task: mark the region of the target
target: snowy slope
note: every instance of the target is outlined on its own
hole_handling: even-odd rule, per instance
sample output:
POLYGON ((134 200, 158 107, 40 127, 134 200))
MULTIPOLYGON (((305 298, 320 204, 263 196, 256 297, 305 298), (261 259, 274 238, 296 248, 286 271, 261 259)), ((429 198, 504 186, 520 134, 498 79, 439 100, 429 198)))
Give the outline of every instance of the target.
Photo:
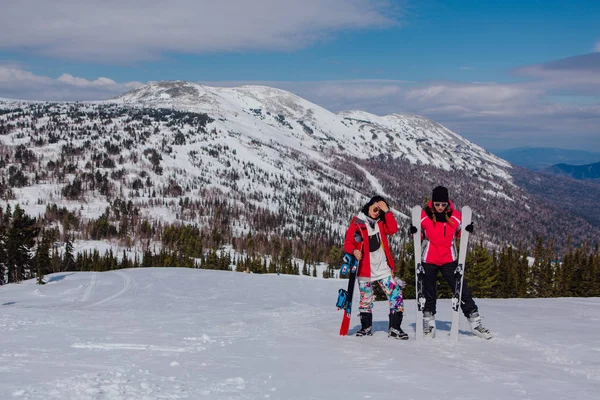
POLYGON ((320 152, 324 149, 335 152, 341 149, 346 153, 359 158, 367 158, 374 155, 366 150, 377 148, 395 158, 404 157, 415 163, 419 162, 448 170, 454 168, 475 170, 479 168, 499 178, 509 179, 509 175, 504 171, 510 164, 433 121, 420 116, 396 114, 379 116, 362 111, 348 111, 336 114, 284 90, 261 86, 246 86, 231 88, 209 87, 182 81, 170 81, 153 83, 120 96, 116 101, 127 105, 160 107, 205 113, 227 120, 217 125, 224 129, 240 129, 243 133, 268 141, 273 141, 305 151, 309 148, 320 152), (280 115, 286 117, 283 123, 276 119, 280 115))
MULTIPOLYGON (((477 300, 482 314, 496 337, 486 342, 468 333, 464 317, 458 343, 449 341, 450 303, 441 299, 438 306, 438 339, 420 344, 414 340, 414 301, 406 301, 407 312, 402 326, 412 338, 402 342, 388 339, 386 302, 377 302, 374 309, 375 333, 372 338, 338 337, 341 315, 334 307, 338 287, 345 286, 345 281, 289 276, 263 275, 183 269, 138 269, 98 273, 64 273, 51 275, 49 284, 40 287, 32 281, 0 287, 0 399, 102 399, 106 400, 137 399, 463 399, 595 399, 600 388, 600 349, 596 333, 600 324, 600 299, 590 298, 477 300)), ((354 316, 350 332, 356 332, 358 319, 354 316)))

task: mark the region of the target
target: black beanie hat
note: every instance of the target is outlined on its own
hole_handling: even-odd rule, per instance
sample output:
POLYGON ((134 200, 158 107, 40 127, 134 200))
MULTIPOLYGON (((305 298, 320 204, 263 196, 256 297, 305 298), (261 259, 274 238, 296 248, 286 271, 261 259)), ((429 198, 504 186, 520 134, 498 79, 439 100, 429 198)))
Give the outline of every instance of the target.
POLYGON ((437 187, 433 189, 432 197, 432 201, 435 202, 448 202, 449 200, 448 189, 442 186, 437 186, 437 187))

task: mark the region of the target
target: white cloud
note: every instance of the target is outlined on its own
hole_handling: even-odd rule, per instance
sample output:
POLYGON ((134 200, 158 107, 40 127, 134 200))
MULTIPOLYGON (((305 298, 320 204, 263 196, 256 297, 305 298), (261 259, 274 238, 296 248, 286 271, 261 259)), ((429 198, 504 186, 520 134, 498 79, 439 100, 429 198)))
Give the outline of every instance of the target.
POLYGON ((86 79, 75 77, 69 74, 62 74, 57 80, 58 81, 70 85, 81 87, 111 87, 117 86, 116 82, 110 79, 102 77, 97 79, 93 81, 90 81, 86 79))
POLYGON ((4 0, 0 17, 0 49, 35 52, 48 56, 90 60, 127 61, 158 58, 167 53, 196 53, 222 51, 272 50, 287 51, 304 47, 316 41, 328 39, 337 32, 359 29, 380 29, 397 24, 398 10, 393 0, 252 0, 228 0, 208 1, 186 0, 146 0, 142 2, 134 0, 4 0))
POLYGON ((19 99, 42 100, 55 100, 59 101, 68 100, 100 100, 116 96, 143 84, 136 82, 118 83, 108 78, 102 77, 92 80, 76 77, 66 73, 55 79, 44 76, 37 75, 14 65, 0 65, 0 92, 3 97, 19 99))
POLYGON ((515 71, 518 75, 532 79, 526 85, 529 87, 535 87, 545 91, 545 93, 559 95, 573 95, 600 96, 600 53, 592 53, 583 55, 576 56, 541 64, 520 68, 515 71))

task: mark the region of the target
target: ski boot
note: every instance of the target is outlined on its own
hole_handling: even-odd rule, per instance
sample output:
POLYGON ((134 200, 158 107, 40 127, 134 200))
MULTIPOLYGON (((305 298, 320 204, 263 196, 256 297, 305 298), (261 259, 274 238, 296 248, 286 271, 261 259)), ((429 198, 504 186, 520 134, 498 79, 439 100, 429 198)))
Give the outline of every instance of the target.
POLYGON ((474 312, 469 315, 468 320, 470 322, 472 333, 477 336, 486 339, 490 339, 493 337, 491 333, 488 329, 483 326, 482 322, 482 318, 477 311, 474 312))
POLYGON ((356 332, 356 336, 360 337, 365 336, 372 336, 372 313, 363 313, 360 313, 361 329, 356 332))
POLYGON ((400 326, 403 318, 403 314, 401 311, 397 311, 389 314, 389 322, 388 337, 401 340, 408 340, 409 336, 402 330, 400 326))
POLYGON ((423 316, 423 335, 424 339, 430 339, 435 337, 436 331, 435 315, 432 312, 428 311, 424 311, 423 316))

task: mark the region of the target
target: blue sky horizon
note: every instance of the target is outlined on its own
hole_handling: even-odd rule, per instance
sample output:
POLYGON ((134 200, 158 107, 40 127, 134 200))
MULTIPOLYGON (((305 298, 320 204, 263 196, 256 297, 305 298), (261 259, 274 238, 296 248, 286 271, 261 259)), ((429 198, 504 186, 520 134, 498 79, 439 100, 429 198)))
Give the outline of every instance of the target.
POLYGON ((130 0, 89 1, 85 0, 6 0, 0 18, 0 97, 33 100, 64 101, 109 99, 146 83, 164 80, 184 80, 212 86, 264 85, 285 89, 334 112, 357 109, 380 115, 409 112, 427 116, 491 151, 525 146, 600 151, 600 1, 520 1, 484 2, 472 0, 422 1, 365 0, 241 1, 146 0, 143 4, 130 0))

